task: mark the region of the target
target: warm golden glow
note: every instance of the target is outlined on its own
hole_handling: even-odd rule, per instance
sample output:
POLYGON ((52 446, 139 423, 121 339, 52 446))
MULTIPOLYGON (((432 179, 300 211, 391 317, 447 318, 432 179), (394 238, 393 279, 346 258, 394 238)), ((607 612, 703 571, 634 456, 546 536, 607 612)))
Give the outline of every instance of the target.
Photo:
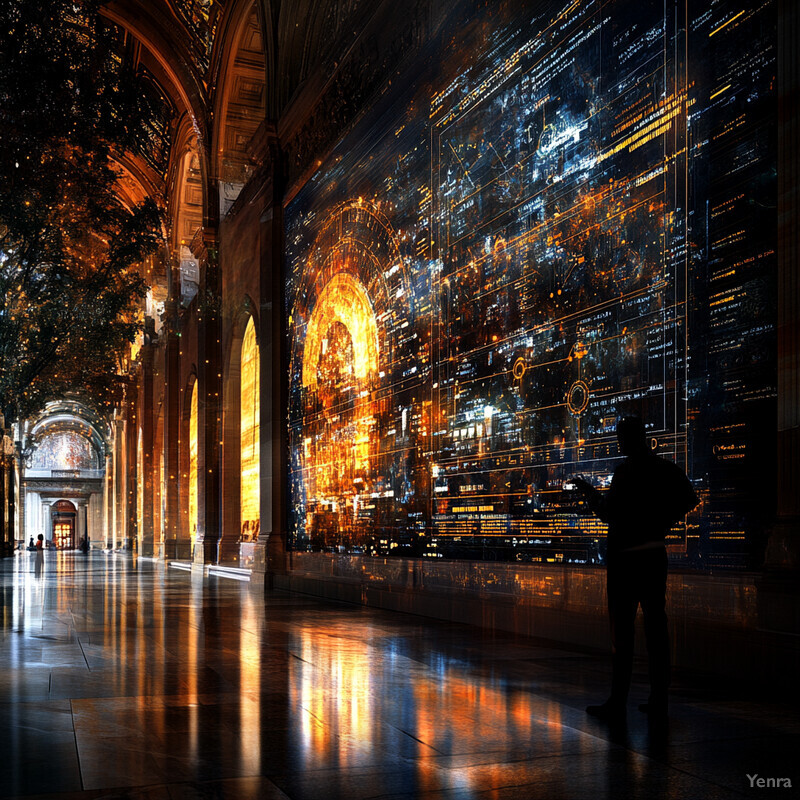
POLYGON ((340 272, 333 276, 320 294, 307 330, 304 349, 302 377, 304 388, 317 384, 317 374, 321 356, 325 355, 329 338, 329 333, 336 323, 340 323, 348 332, 352 343, 353 372, 356 378, 363 381, 378 370, 378 330, 371 302, 363 285, 352 275, 340 272))
POLYGON ((260 430, 259 347, 256 340, 254 320, 250 317, 242 344, 241 358, 241 541, 257 541, 260 524, 260 474, 259 470, 260 458, 260 430))
POLYGON ((74 547, 73 536, 73 527, 72 523, 59 522, 54 524, 54 532, 55 546, 60 550, 74 547))
POLYGON ((327 526, 330 508, 343 512, 350 527, 357 521, 360 494, 371 491, 372 464, 375 448, 376 411, 370 392, 379 373, 379 340, 376 316, 366 289, 357 278, 344 271, 333 276, 320 293, 309 321, 304 345, 302 374, 308 402, 317 409, 304 428, 304 465, 308 472, 309 501, 312 528, 326 531, 325 540, 348 535, 342 526, 335 531, 327 526))
POLYGON ((192 387, 189 430, 189 517, 191 552, 193 552, 197 530, 198 516, 198 476, 197 472, 198 456, 198 398, 197 383, 195 382, 192 387))

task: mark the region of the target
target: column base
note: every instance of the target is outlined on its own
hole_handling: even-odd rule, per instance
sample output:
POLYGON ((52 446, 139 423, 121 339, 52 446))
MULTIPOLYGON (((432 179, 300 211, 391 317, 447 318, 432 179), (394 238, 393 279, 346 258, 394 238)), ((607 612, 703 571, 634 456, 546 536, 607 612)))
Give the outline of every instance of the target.
POLYGON ((156 551, 152 540, 140 541, 139 545, 138 554, 143 557, 152 558, 156 556, 156 551))
POLYGON ((194 553, 192 559, 192 563, 200 565, 207 565, 216 564, 218 555, 218 542, 215 540, 207 540, 201 537, 197 537, 194 544, 194 553))
POLYGON ((241 562, 240 541, 223 538, 219 543, 218 552, 219 565, 239 567, 241 562))
POLYGON ((266 569, 269 574, 286 574, 288 568, 287 557, 287 553, 285 545, 285 535, 278 533, 272 533, 268 538, 266 545, 266 569))

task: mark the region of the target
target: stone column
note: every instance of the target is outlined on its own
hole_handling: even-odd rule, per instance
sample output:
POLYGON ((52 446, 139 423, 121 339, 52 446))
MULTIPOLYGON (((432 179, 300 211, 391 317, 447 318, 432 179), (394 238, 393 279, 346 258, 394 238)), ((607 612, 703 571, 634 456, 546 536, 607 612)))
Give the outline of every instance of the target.
POLYGON ((103 548, 105 539, 105 514, 103 493, 96 493, 94 496, 94 512, 92 536, 92 543, 95 548, 103 548))
POLYGON ((121 417, 114 420, 115 435, 114 440, 114 523, 112 545, 113 549, 118 549, 124 544, 127 527, 126 522, 127 497, 126 470, 126 438, 125 421, 121 417))
POLYGON ((110 534, 112 522, 112 514, 111 505, 112 501, 113 471, 112 461, 110 453, 106 452, 105 457, 105 467, 103 483, 102 512, 102 532, 100 546, 107 549, 110 545, 110 534))
POLYGON ((92 495, 90 494, 84 505, 84 533, 87 543, 90 543, 91 539, 91 533, 93 526, 91 522, 91 513, 93 513, 93 509, 91 501, 92 495))
POLYGON ((14 459, 14 480, 18 491, 17 506, 17 518, 16 523, 17 537, 23 541, 23 546, 27 546, 26 529, 27 505, 27 491, 23 480, 24 468, 24 464, 19 441, 17 442, 14 459))
MULTIPOLYGON (((166 561, 182 558, 178 547, 180 523, 180 486, 181 478, 179 457, 181 388, 180 383, 180 367, 179 324, 176 299, 180 290, 175 284, 172 290, 172 295, 166 306, 164 373, 164 428, 162 437, 165 475, 163 489, 165 493, 164 512, 164 557, 166 561)), ((176 282, 177 270, 173 269, 173 281, 176 282)))
POLYGON ((203 231, 203 251, 195 254, 202 263, 199 296, 198 343, 198 528, 195 543, 194 563, 199 565, 217 563, 220 532, 220 447, 221 345, 218 262, 216 229, 208 228, 203 231))
POLYGON ((261 219, 261 244, 260 353, 261 359, 260 382, 261 531, 253 569, 254 580, 260 572, 269 587, 272 574, 285 572, 286 534, 286 480, 287 474, 286 431, 286 367, 284 311, 284 280, 283 199, 284 187, 283 160, 274 126, 267 133, 267 162, 271 167, 265 194, 267 200, 261 219))
POLYGON ((222 417, 223 421, 223 446, 221 479, 223 502, 221 511, 222 515, 222 533, 219 544, 219 563, 232 566, 240 566, 241 510, 241 350, 242 341, 236 322, 231 329, 232 347, 229 351, 229 361, 224 366, 223 401, 222 417))
POLYGON ((138 445, 138 420, 135 385, 129 385, 125 405, 126 411, 125 438, 125 474, 126 492, 124 510, 124 546, 127 551, 131 551, 138 546, 139 525, 138 516, 138 499, 137 495, 138 487, 137 465, 138 445))
MULTIPOLYGON (((141 360, 138 405, 138 423, 142 431, 141 446, 142 476, 137 475, 136 491, 142 493, 141 502, 137 503, 137 514, 140 506, 142 510, 141 518, 138 522, 139 555, 149 557, 154 556, 154 536, 153 503, 155 467, 153 453, 154 434, 153 413, 153 359, 154 353, 152 345, 145 345, 141 352, 141 360)), ((137 463, 140 455, 137 451, 137 463)))
POLYGON ((35 536, 35 541, 40 533, 44 534, 45 541, 52 539, 53 532, 52 525, 52 504, 49 502, 42 504, 42 512, 43 530, 39 531, 35 536))
POLYGON ((76 502, 77 509, 76 520, 76 538, 75 545, 79 548, 84 537, 88 540, 88 506, 86 502, 76 502))
POLYGON ((9 543, 13 536, 9 522, 11 520, 8 490, 8 461, 9 457, 6 452, 6 441, 11 441, 0 427, 0 557, 6 557, 13 554, 13 546, 9 543))
POLYGON ((40 502, 37 509, 38 493, 34 492, 26 491, 25 502, 26 507, 25 516, 25 527, 20 528, 21 536, 24 540, 24 543, 27 547, 30 535, 34 533, 40 526, 38 522, 38 518, 41 513, 41 507, 40 502))

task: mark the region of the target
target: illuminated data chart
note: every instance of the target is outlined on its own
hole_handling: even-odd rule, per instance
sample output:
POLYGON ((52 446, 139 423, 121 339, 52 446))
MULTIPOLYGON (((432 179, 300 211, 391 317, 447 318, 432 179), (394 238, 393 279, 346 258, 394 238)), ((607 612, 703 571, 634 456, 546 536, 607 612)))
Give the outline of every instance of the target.
POLYGON ((569 490, 569 476, 580 472, 605 487, 618 461, 614 430, 620 414, 643 416, 655 449, 686 468, 704 502, 667 541, 674 559, 696 565, 744 566, 757 549, 761 512, 755 501, 774 461, 764 447, 775 397, 774 330, 774 137, 775 11, 770 0, 745 11, 721 0, 665 10, 663 2, 587 1, 500 5, 453 22, 441 41, 450 42, 349 135, 287 210, 292 524, 295 547, 426 556, 591 563, 602 561, 605 531, 569 490))

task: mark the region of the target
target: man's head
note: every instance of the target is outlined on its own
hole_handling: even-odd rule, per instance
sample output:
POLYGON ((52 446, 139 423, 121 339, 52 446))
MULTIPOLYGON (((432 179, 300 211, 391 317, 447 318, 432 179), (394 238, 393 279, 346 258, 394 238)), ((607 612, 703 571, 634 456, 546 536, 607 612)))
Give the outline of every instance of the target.
POLYGON ((644 423, 639 417, 628 416, 621 418, 617 425, 617 435, 620 452, 625 456, 631 456, 649 452, 649 446, 647 441, 644 423))

